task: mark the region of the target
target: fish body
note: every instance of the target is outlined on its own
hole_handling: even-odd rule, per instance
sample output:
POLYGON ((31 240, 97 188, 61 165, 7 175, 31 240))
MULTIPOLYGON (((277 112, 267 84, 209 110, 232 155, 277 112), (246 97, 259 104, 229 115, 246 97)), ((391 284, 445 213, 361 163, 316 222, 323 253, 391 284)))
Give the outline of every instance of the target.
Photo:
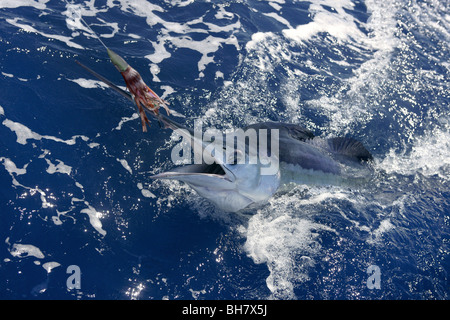
MULTIPOLYGON (((198 194, 207 199, 224 211, 235 212, 265 203, 279 190, 289 184, 326 185, 360 185, 368 181, 371 174, 369 163, 373 158, 369 151, 358 140, 340 137, 328 139, 317 137, 309 130, 296 124, 269 122, 256 123, 231 133, 244 132, 244 136, 257 137, 252 143, 244 139, 244 143, 211 147, 211 139, 204 139, 204 135, 197 135, 195 131, 161 114, 149 113, 166 127, 178 132, 194 148, 207 155, 208 161, 173 168, 172 170, 154 175, 151 179, 170 179, 184 182, 194 189, 198 194), (233 154, 233 159, 228 158, 233 154)), ((121 89, 105 78, 89 68, 78 62, 85 69, 129 100, 136 101, 131 90, 131 94, 121 89)), ((130 67, 123 61, 112 54, 112 60, 120 72, 127 72, 130 67)))

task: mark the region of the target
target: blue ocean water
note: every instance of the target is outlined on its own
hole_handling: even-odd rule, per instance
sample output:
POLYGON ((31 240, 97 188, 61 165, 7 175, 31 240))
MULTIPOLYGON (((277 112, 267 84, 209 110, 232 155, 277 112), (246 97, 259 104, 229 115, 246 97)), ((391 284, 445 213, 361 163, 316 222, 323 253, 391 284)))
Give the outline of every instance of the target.
POLYGON ((450 207, 449 56, 450 30, 449 1, 428 0, 394 1, 365 0, 271 1, 116 0, 67 2, 51 0, 1 0, 0 5, 0 215, 0 299, 449 299, 450 291, 450 207), (148 176, 174 167, 170 155, 177 138, 154 122, 147 133, 143 133, 134 105, 103 85, 75 63, 76 59, 124 87, 123 79, 110 62, 102 45, 77 17, 80 13, 105 43, 139 71, 146 82, 181 115, 173 119, 191 126, 193 119, 200 118, 206 125, 225 129, 267 120, 299 123, 320 136, 350 136, 362 141, 374 156, 375 180, 363 188, 297 186, 276 195, 265 205, 246 215, 223 213, 180 182, 151 180, 148 176), (81 274, 73 273, 71 266, 77 266, 81 274))

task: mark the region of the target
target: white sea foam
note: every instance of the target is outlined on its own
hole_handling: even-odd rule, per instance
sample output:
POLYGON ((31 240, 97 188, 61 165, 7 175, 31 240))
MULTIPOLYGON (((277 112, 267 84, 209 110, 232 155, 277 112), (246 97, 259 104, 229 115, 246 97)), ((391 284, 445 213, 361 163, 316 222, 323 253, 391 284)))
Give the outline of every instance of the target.
POLYGON ((96 19, 101 23, 94 23, 89 26, 99 26, 103 28, 111 29, 111 33, 107 34, 103 33, 99 34, 93 34, 91 30, 82 22, 81 18, 84 16, 95 16, 101 12, 105 12, 110 9, 99 9, 95 7, 95 3, 93 2, 85 2, 83 5, 79 4, 67 4, 67 10, 61 13, 66 16, 66 22, 67 26, 70 30, 75 31, 72 35, 74 37, 79 35, 77 30, 81 30, 85 32, 84 34, 94 38, 101 37, 106 38, 110 38, 114 37, 119 30, 118 23, 114 22, 108 22, 100 18, 96 19))
POLYGON ((0 163, 4 163, 3 164, 5 168, 8 172, 11 176, 11 174, 20 175, 26 174, 27 172, 26 167, 27 169, 28 164, 29 163, 25 164, 23 168, 17 168, 16 164, 10 159, 9 158, 1 157, 0 158, 0 163))
MULTIPOLYGON (((142 0, 136 1, 120 0, 118 1, 120 9, 126 12, 130 11, 138 16, 145 17, 148 25, 152 27, 157 24, 161 24, 163 27, 156 41, 151 41, 155 51, 145 57, 150 60, 153 66, 155 66, 164 60, 170 58, 171 54, 167 51, 166 46, 171 45, 180 48, 187 48, 198 52, 202 55, 198 63, 199 77, 203 77, 203 72, 208 64, 214 62, 214 53, 222 46, 226 44, 234 46, 239 49, 239 45, 237 40, 233 33, 239 30, 241 26, 239 20, 233 23, 222 25, 217 25, 210 22, 204 21, 202 17, 185 23, 181 23, 164 20, 154 12, 164 12, 161 7, 142 0), (200 33, 207 35, 203 40, 193 40, 189 34, 200 33), (207 34, 210 32, 226 32, 231 34, 224 38, 207 34), (207 26, 207 29, 195 27, 194 26, 200 24, 207 26)), ((221 7, 215 17, 220 20, 231 21, 235 14, 226 11, 224 7, 221 7)), ((192 3, 188 1, 182 3, 178 2, 173 4, 186 6, 192 3)), ((155 78, 159 70, 153 67, 151 70, 155 78)), ((108 6, 114 6, 113 2, 109 1, 108 6)))
POLYGON ((36 33, 46 38, 54 39, 65 43, 67 46, 72 47, 78 49, 84 49, 84 47, 74 42, 73 42, 71 37, 64 36, 56 34, 51 34, 40 31, 29 25, 21 23, 18 22, 20 18, 16 18, 12 19, 6 19, 6 21, 12 25, 13 25, 24 30, 24 31, 32 33, 36 33))
POLYGON ((8 119, 5 119, 2 124, 9 128, 12 131, 16 133, 17 137, 17 142, 21 144, 26 144, 29 139, 39 140, 42 139, 42 136, 34 132, 24 125, 21 124, 17 122, 12 121, 8 119))
POLYGON ((42 265, 42 267, 48 272, 46 273, 50 273, 52 269, 53 269, 60 266, 61 264, 57 262, 53 261, 49 262, 47 262, 42 265))
POLYGON ((317 239, 319 230, 330 229, 324 226, 312 222, 306 218, 299 217, 297 213, 285 206, 283 202, 279 201, 277 203, 251 217, 245 232, 246 240, 244 248, 248 255, 257 264, 263 263, 267 264, 270 274, 266 280, 267 286, 270 290, 272 294, 272 298, 281 299, 295 299, 294 286, 308 279, 308 269, 314 265, 314 257, 320 250, 320 245, 317 239))
POLYGON ((274 37, 274 33, 270 32, 257 32, 253 34, 251 38, 251 41, 247 42, 246 47, 247 50, 252 50, 257 49, 258 44, 260 44, 260 43, 268 38, 274 37))
POLYGON ((78 135, 74 136, 70 139, 64 140, 54 136, 46 135, 41 135, 33 131, 29 128, 21 123, 6 119, 1 123, 7 127, 16 134, 17 138, 17 143, 24 145, 27 144, 27 140, 41 140, 43 139, 50 140, 61 143, 64 143, 68 145, 74 145, 76 142, 76 138, 80 138, 85 141, 87 141, 90 139, 87 137, 82 135, 78 135))
MULTIPOLYGON (((362 49, 374 51, 374 55, 361 64, 358 68, 354 69, 352 77, 341 79, 343 90, 338 90, 332 95, 324 95, 314 100, 304 101, 308 106, 317 110, 329 119, 327 130, 334 135, 348 133, 356 122, 359 126, 372 119, 373 109, 378 107, 379 99, 371 99, 379 89, 380 85, 389 75, 389 68, 393 51, 400 44, 395 36, 397 28, 395 14, 398 10, 395 3, 366 1, 367 9, 370 15, 364 26, 369 32, 367 35, 358 28, 356 19, 344 9, 352 9, 353 3, 344 0, 335 5, 333 1, 323 1, 319 4, 327 5, 335 9, 335 12, 330 12, 319 6, 315 6, 315 14, 313 14, 313 22, 298 27, 299 30, 283 30, 285 35, 301 43, 312 40, 320 32, 326 32, 341 44, 358 52, 362 49), (371 91, 371 96, 366 94, 367 89, 371 91)), ((290 116, 300 116, 294 108, 290 108, 290 116)), ((287 82, 287 91, 293 85, 287 82)), ((327 70, 316 70, 321 74, 327 70)), ((314 70, 315 65, 307 65, 314 70)), ((345 59, 340 64, 346 64, 345 59)), ((334 78, 337 75, 331 74, 334 78)))
POLYGON ((9 242, 9 238, 10 237, 6 238, 5 243, 10 247, 9 251, 12 256, 14 257, 23 258, 27 257, 32 256, 39 259, 43 259, 45 256, 39 248, 33 245, 29 244, 25 244, 15 243, 11 245, 9 242))
POLYGON ((274 1, 270 1, 269 4, 271 6, 277 11, 280 11, 282 8, 279 4, 274 1))
MULTIPOLYGON (((153 81, 159 81, 157 74, 160 72, 158 66, 162 61, 171 57, 171 53, 167 49, 168 45, 178 48, 186 48, 199 52, 201 55, 198 65, 199 77, 204 77, 203 72, 207 65, 214 62, 214 53, 221 47, 226 44, 234 46, 239 50, 239 45, 237 40, 233 33, 239 30, 241 26, 239 20, 232 22, 234 14, 226 11, 224 6, 220 6, 215 18, 219 20, 231 21, 229 24, 215 24, 208 21, 204 21, 202 17, 185 23, 181 23, 164 20, 156 13, 165 11, 162 7, 143 0, 134 1, 126 0, 113 1, 108 0, 106 9, 101 10, 95 7, 92 2, 81 5, 68 5, 66 11, 62 13, 67 17, 66 22, 69 29, 73 31, 81 30, 91 37, 96 37, 81 21, 81 16, 94 16, 99 12, 105 11, 117 6, 124 12, 131 12, 138 16, 146 18, 147 24, 151 27, 157 24, 163 26, 156 41, 151 42, 154 48, 154 52, 145 56, 151 63, 150 71, 153 73, 153 81), (200 33, 207 35, 203 40, 193 40, 189 34, 200 33), (208 33, 213 32, 217 33, 225 32, 230 34, 225 37, 213 36, 208 33), (199 24, 206 25, 207 29, 201 28, 194 26, 199 24)), ((119 31, 119 27, 117 23, 104 21, 98 18, 96 19, 101 22, 96 25, 112 29, 111 34, 100 34, 100 37, 112 37, 119 31)), ((180 7, 188 6, 192 1, 178 2, 171 3, 180 7)), ((58 40, 65 41, 68 45, 75 46, 68 37, 63 37, 58 40)), ((130 34, 130 37, 136 38, 136 35, 130 34)), ((23 26, 23 28, 29 28, 29 26, 23 26)), ((80 35, 74 32, 74 36, 80 35)), ((18 21, 12 21, 17 24, 18 21)))
POLYGON ((143 188, 143 187, 142 183, 138 183, 137 186, 140 191, 141 189, 141 192, 144 197, 151 198, 156 198, 156 196, 151 192, 147 189, 143 188))
POLYGON ((6 72, 1 72, 3 76, 4 75, 6 77, 12 78, 15 76, 13 74, 5 73, 6 72))
POLYGON ((174 6, 180 7, 184 7, 194 2, 194 0, 171 0, 170 3, 174 6))
POLYGON ((16 8, 26 6, 33 7, 37 9, 42 10, 46 9, 46 3, 50 1, 48 0, 0 0, 0 8, 16 8))
POLYGON ((72 170, 72 167, 65 164, 64 163, 63 161, 57 159, 55 160, 59 163, 56 165, 49 160, 47 159, 45 159, 48 165, 46 172, 50 174, 59 173, 70 175, 72 170))
POLYGON ((102 228, 101 218, 103 215, 102 213, 95 210, 92 206, 85 202, 87 206, 87 208, 81 210, 80 212, 88 215, 90 224, 92 225, 97 232, 104 236, 105 236, 107 232, 102 228))
POLYGON ((272 18, 276 20, 282 24, 283 24, 289 28, 289 29, 293 29, 293 28, 289 22, 289 21, 277 14, 277 13, 272 12, 270 13, 264 13, 264 15, 272 18))
MULTIPOLYGON (((21 168, 16 165, 10 158, 1 156, 0 162, 11 177, 13 187, 20 187, 28 191, 29 195, 33 196, 37 195, 41 201, 41 208, 43 209, 56 207, 52 201, 56 198, 53 193, 47 189, 34 185, 30 187, 18 181, 19 177, 24 176, 28 173, 28 165, 34 160, 32 159, 21 168)), ((89 141, 89 138, 81 135, 75 136, 68 140, 64 140, 53 136, 39 134, 19 123, 6 119, 1 123, 17 134, 17 143, 25 145, 29 139, 38 140, 45 139, 65 144, 69 146, 73 146, 78 138, 85 142, 89 141)), ((47 174, 52 174, 59 173, 71 176, 72 171, 72 167, 66 164, 61 160, 55 158, 56 164, 47 157, 52 151, 44 149, 42 154, 36 157, 38 159, 44 159, 48 166, 46 170, 47 174)), ((82 202, 86 207, 79 211, 88 215, 90 224, 101 234, 105 235, 106 231, 102 229, 102 225, 100 219, 103 215, 99 212, 97 212, 86 200, 73 198, 71 204, 82 202)), ((37 250, 27 245, 12 245, 11 254, 18 256, 23 256, 27 253, 40 257, 41 255, 37 250)), ((59 215, 65 215, 78 207, 74 205, 68 210, 63 211, 56 209, 58 215, 52 217, 52 221, 57 225, 63 224, 59 215)), ((84 193, 83 187, 79 182, 74 181, 75 186, 79 188, 84 193)), ((131 170, 125 160, 119 161, 123 164, 125 169, 131 170)), ((1 115, 4 116, 4 110, 1 108, 1 115)), ((88 146, 95 147, 91 142, 88 146)))
POLYGON ((412 143, 412 150, 398 150, 395 148, 391 148, 386 156, 377 162, 377 167, 382 170, 388 173, 397 173, 407 175, 413 175, 417 173, 423 174, 427 176, 437 175, 443 179, 449 180, 450 164, 450 129, 447 123, 446 128, 436 128, 426 133, 422 136, 417 136, 412 143))
POLYGON ((85 88, 108 88, 108 87, 104 82, 97 80, 87 79, 83 78, 80 78, 76 79, 66 79, 68 80, 76 83, 82 87, 85 88))
POLYGON ((117 158, 115 159, 131 174, 132 174, 132 170, 128 163, 125 159, 121 159, 117 158))
POLYGON ((288 38, 301 42, 309 40, 316 35, 323 32, 327 33, 340 41, 347 41, 351 38, 358 40, 365 39, 365 37, 361 30, 357 26, 354 17, 345 11, 345 9, 350 9, 354 6, 353 2, 345 0, 339 1, 316 1, 310 5, 309 10, 311 14, 313 21, 307 24, 297 26, 295 29, 290 28, 290 29, 283 30, 283 34, 288 38), (331 6, 335 12, 331 12, 324 9, 323 5, 331 6))
POLYGON ((17 166, 10 158, 0 157, 0 162, 2 162, 6 170, 10 176, 12 180, 12 186, 17 187, 21 187, 29 191, 31 195, 39 194, 42 204, 42 208, 49 208, 53 207, 53 204, 47 200, 47 193, 36 186, 34 187, 29 187, 22 184, 17 180, 17 176, 24 175, 28 172, 26 169, 29 163, 25 164, 22 169, 18 168, 17 166))
MULTIPOLYGON (((186 48, 201 53, 202 56, 198 63, 199 77, 204 77, 203 72, 208 64, 214 62, 214 56, 211 54, 216 52, 222 45, 227 44, 232 45, 239 48, 237 40, 234 36, 227 38, 216 37, 209 35, 204 39, 200 41, 195 41, 189 36, 174 37, 168 34, 160 36, 156 42, 152 42, 156 52, 145 56, 148 59, 155 65, 162 62, 162 61, 171 57, 171 55, 166 48, 166 44, 170 43, 176 47, 181 48, 186 48)), ((183 33, 196 32, 205 33, 205 29, 193 29, 189 30, 183 30, 183 33)), ((159 68, 150 69, 154 75, 159 72, 159 68)), ((240 26, 236 24, 236 29, 240 26)), ((209 27, 213 28, 212 23, 209 27)))
POLYGON ((376 230, 371 231, 371 238, 368 239, 367 242, 372 244, 376 244, 381 238, 385 233, 393 229, 394 227, 389 218, 385 218, 387 219, 381 221, 380 224, 376 230))
POLYGON ((121 130, 124 123, 134 120, 139 118, 139 114, 137 113, 133 113, 131 117, 123 117, 116 127, 115 126, 115 130, 121 130))

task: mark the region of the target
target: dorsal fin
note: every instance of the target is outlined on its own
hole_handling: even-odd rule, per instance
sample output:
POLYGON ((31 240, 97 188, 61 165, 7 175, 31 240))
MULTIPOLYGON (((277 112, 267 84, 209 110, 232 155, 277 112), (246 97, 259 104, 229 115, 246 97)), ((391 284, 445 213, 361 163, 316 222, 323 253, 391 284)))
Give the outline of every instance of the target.
POLYGON ((290 137, 300 141, 306 141, 314 138, 314 134, 309 130, 305 128, 295 124, 286 123, 270 122, 264 122, 260 123, 256 123, 243 128, 245 130, 251 128, 256 130, 261 129, 265 129, 269 130, 269 136, 270 134, 270 130, 274 129, 278 129, 280 132, 280 137, 284 135, 289 135, 290 137))
POLYGON ((289 131, 289 134, 294 138, 300 141, 304 141, 315 138, 314 137, 314 134, 309 130, 303 127, 296 125, 286 125, 289 131))
POLYGON ((365 161, 372 160, 373 158, 370 152, 366 149, 362 143, 352 138, 337 137, 335 138, 331 138, 326 140, 328 146, 328 150, 334 153, 346 156, 355 159, 359 161, 365 161))

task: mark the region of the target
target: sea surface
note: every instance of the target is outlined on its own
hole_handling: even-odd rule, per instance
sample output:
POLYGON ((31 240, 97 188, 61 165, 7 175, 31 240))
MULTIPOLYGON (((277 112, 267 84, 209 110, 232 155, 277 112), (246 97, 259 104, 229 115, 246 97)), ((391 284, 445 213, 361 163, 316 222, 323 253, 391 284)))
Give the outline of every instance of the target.
POLYGON ((51 0, 0 0, 0 299, 450 299, 450 2, 446 0, 327 0, 307 1, 281 0, 264 1, 122 0, 59 1, 51 0), (170 153, 180 138, 154 121, 144 134, 134 105, 92 77, 74 61, 78 60, 123 87, 124 82, 96 37, 80 20, 81 15, 106 45, 126 59, 154 91, 169 102, 176 121, 191 126, 194 119, 202 119, 205 126, 224 130, 266 120, 301 124, 321 137, 345 136, 361 140, 374 157, 375 180, 359 188, 297 185, 276 195, 268 203, 245 214, 223 213, 180 181, 152 181, 149 176, 174 167, 170 153))

